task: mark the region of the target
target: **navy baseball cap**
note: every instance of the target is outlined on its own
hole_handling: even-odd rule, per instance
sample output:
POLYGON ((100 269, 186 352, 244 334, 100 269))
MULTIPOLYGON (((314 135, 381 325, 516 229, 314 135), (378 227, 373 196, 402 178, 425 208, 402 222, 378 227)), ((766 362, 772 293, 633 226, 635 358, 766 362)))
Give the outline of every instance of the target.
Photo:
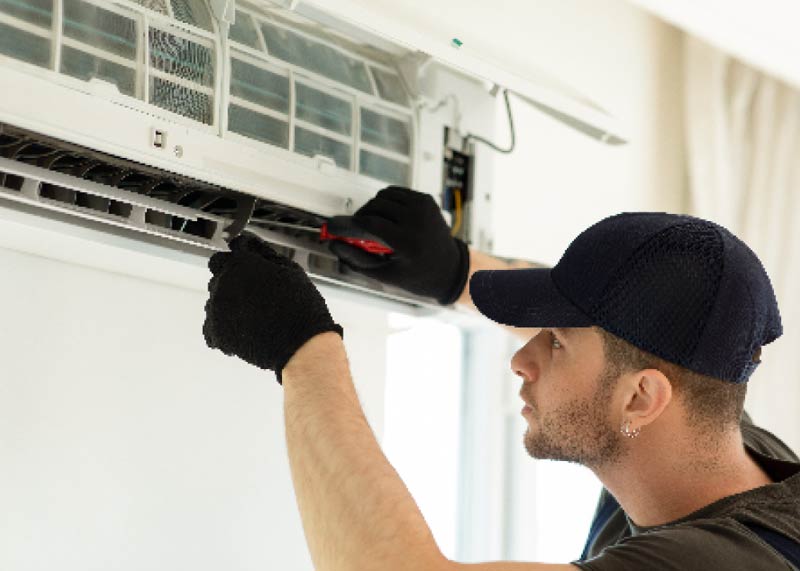
POLYGON ((470 294, 479 311, 494 321, 515 327, 600 327, 647 352, 698 373, 735 383, 746 382, 757 366, 756 351, 783 334, 777 301, 766 271, 753 251, 726 229, 709 221, 683 215, 641 212, 620 214, 604 219, 581 233, 570 245, 554 268, 478 271, 470 279, 470 294))

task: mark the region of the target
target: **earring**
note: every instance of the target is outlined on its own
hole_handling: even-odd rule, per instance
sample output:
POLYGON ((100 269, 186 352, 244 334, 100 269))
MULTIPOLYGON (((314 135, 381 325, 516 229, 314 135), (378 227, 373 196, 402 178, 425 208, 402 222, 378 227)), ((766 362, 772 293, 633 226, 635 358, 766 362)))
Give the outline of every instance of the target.
POLYGON ((641 427, 631 430, 631 421, 629 420, 622 424, 621 433, 627 437, 632 439, 638 437, 641 432, 641 427))

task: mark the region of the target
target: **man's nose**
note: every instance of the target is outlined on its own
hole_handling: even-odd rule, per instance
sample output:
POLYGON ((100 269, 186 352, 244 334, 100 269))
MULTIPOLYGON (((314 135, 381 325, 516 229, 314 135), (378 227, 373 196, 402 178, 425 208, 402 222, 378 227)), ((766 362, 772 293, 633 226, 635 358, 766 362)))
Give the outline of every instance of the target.
POLYGON ((535 337, 516 352, 512 358, 510 364, 512 372, 524 380, 531 382, 535 381, 538 377, 538 368, 535 357, 535 337))

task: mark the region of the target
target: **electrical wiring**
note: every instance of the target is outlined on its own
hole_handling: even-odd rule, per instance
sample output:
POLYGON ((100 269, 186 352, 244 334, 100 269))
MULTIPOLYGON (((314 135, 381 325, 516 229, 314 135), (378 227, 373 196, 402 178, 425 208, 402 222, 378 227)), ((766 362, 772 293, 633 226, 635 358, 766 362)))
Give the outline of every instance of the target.
POLYGON ((508 95, 508 90, 504 88, 503 95, 508 117, 510 132, 510 144, 508 148, 502 148, 490 141, 482 137, 472 134, 467 134, 464 141, 465 145, 471 140, 482 143, 488 146, 498 152, 506 154, 511 153, 515 147, 515 130, 511 108, 508 95))
POLYGON ((453 189, 454 207, 454 222, 451 231, 451 236, 456 236, 460 230, 462 224, 463 214, 463 210, 461 193, 461 189, 453 189))

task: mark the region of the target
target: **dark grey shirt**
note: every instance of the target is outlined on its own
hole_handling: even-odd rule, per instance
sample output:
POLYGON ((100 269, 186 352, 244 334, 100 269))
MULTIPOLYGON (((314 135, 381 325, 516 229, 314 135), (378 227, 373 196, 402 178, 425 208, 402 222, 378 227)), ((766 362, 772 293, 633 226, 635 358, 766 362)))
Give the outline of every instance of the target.
POLYGON ((721 499, 689 515, 667 524, 647 528, 634 525, 606 489, 602 493, 584 557, 573 564, 586 571, 678 571, 739 570, 758 571, 795 569, 784 557, 751 530, 754 525, 774 532, 800 543, 800 464, 796 455, 773 434, 754 426, 746 416, 741 426, 745 445, 750 455, 773 480, 772 484, 721 499))

